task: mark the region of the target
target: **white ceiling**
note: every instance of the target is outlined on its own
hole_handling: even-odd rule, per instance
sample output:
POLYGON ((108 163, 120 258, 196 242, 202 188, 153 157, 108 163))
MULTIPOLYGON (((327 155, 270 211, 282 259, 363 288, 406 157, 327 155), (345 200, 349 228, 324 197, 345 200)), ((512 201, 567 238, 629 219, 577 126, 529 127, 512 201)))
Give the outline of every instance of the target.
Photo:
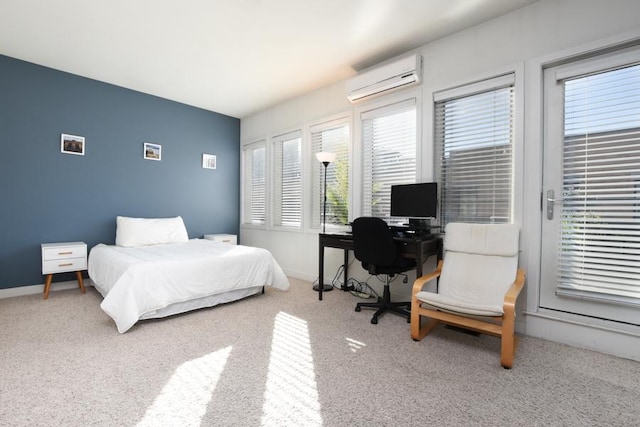
POLYGON ((353 75, 357 71, 437 39, 512 11, 537 0, 54 0, 0 0, 0 53, 12 57, 240 118, 282 101, 353 75))

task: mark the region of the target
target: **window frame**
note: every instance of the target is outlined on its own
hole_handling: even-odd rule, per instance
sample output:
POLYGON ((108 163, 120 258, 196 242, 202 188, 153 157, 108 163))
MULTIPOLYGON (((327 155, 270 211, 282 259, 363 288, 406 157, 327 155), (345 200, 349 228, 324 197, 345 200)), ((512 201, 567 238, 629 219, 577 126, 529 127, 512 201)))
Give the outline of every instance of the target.
POLYGON ((270 193, 270 202, 268 204, 271 214, 269 224, 271 227, 292 230, 302 230, 304 225, 304 203, 303 199, 304 195, 304 166, 303 133, 301 128, 289 131, 283 132, 271 137, 269 142, 270 152, 269 158, 271 183, 268 190, 270 193), (282 203, 282 182, 277 175, 282 166, 277 159, 279 149, 276 145, 298 139, 298 148, 300 157, 298 174, 299 178, 298 186, 299 188, 299 223, 296 225, 283 224, 281 220, 284 206, 282 203))
POLYGON ((260 228, 266 228, 269 222, 269 188, 270 188, 268 152, 267 140, 264 137, 242 145, 242 163, 241 167, 242 171, 241 178, 241 220, 240 222, 243 227, 260 228), (248 161, 247 154, 250 150, 251 154, 251 160, 253 160, 253 154, 258 148, 263 148, 265 153, 264 158, 264 221, 260 222, 252 222, 249 215, 251 211, 248 207, 252 204, 252 200, 247 200, 247 190, 248 180, 247 173, 248 161))
MULTIPOLYGON (((322 215, 320 211, 323 205, 323 199, 322 195, 323 189, 324 166, 317 159, 313 136, 316 133, 339 128, 342 126, 347 126, 347 150, 346 154, 348 182, 347 209, 347 218, 349 222, 352 218, 353 212, 353 153, 353 120, 351 114, 338 114, 321 120, 315 121, 307 126, 307 132, 306 132, 308 144, 309 183, 306 187, 308 192, 308 230, 317 232, 322 230, 322 215), (317 209, 318 213, 318 221, 316 224, 314 213, 317 209)), ((340 230, 344 226, 328 223, 327 228, 334 230, 340 230)), ((331 181, 327 181, 327 187, 331 186, 331 181)), ((326 170, 332 167, 331 163, 326 170)), ((322 150, 326 149, 322 146, 322 150)))
POLYGON ((423 175, 424 163, 422 160, 423 155, 422 140, 422 105, 421 88, 413 88, 361 104, 356 110, 354 115, 355 129, 353 163, 354 188, 358 188, 361 194, 360 197, 353 197, 354 212, 355 216, 367 215, 370 213, 365 212, 364 193, 365 177, 365 148, 363 121, 363 115, 376 110, 382 110, 408 102, 414 102, 415 112, 415 173, 414 182, 420 182, 423 175))
MULTIPOLYGON (((524 154, 524 73, 525 63, 521 62, 487 74, 480 75, 473 79, 470 79, 432 90, 433 97, 424 122, 432 127, 432 143, 431 150, 433 157, 431 164, 433 171, 433 179, 439 183, 439 194, 442 189, 441 178, 436 162, 440 160, 435 158, 438 150, 436 113, 437 109, 436 102, 446 99, 471 95, 495 88, 496 85, 490 82, 495 79, 499 82, 501 77, 511 75, 513 80, 513 87, 512 140, 512 166, 511 223, 521 224, 523 219, 524 189, 525 185, 524 178, 525 173, 524 154)), ((439 200, 438 223, 444 226, 444 220, 442 216, 442 200, 439 200)))

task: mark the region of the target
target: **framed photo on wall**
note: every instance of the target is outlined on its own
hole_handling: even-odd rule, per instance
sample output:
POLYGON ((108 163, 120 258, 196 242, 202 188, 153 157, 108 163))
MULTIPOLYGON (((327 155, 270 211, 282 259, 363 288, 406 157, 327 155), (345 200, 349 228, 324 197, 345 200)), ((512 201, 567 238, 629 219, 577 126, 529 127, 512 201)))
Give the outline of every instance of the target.
POLYGON ((152 143, 144 143, 144 159, 160 161, 161 159, 161 145, 152 143))
POLYGON ((78 155, 85 155, 85 138, 81 136, 72 135, 68 134, 61 134, 61 151, 62 153, 78 155))
POLYGON ((202 157, 202 168, 209 169, 216 169, 216 157, 215 155, 207 154, 203 154, 202 157))

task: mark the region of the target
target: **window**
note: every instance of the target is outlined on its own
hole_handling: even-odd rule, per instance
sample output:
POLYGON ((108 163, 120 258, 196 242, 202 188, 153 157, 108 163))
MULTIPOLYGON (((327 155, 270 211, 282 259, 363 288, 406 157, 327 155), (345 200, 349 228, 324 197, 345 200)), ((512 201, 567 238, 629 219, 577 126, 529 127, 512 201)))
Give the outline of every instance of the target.
POLYGON ((327 192, 327 201, 326 224, 347 224, 349 217, 349 183, 350 147, 350 131, 349 118, 344 118, 312 126, 310 129, 312 173, 312 216, 311 220, 313 228, 319 228, 322 220, 323 202, 322 193, 323 189, 324 167, 314 156, 319 152, 330 152, 336 154, 336 159, 326 168, 327 192))
POLYGON ((367 216, 390 217, 390 186, 396 184, 407 184, 416 182, 416 146, 417 142, 416 119, 416 99, 412 99, 398 103, 362 113, 363 173, 363 188, 362 213, 367 216))
POLYGON ((266 147, 264 141, 246 145, 243 149, 243 221, 246 224, 260 224, 264 225, 266 221, 266 147))
POLYGON ((273 224, 288 227, 301 227, 302 207, 301 157, 301 131, 297 131, 275 137, 272 141, 273 147, 273 181, 274 185, 273 204, 274 210, 273 224))
POLYGON ((515 76, 510 74, 492 79, 435 94, 435 173, 439 183, 440 219, 442 225, 452 222, 508 223, 513 222, 513 172, 514 158, 513 154, 514 136, 514 90, 515 76))

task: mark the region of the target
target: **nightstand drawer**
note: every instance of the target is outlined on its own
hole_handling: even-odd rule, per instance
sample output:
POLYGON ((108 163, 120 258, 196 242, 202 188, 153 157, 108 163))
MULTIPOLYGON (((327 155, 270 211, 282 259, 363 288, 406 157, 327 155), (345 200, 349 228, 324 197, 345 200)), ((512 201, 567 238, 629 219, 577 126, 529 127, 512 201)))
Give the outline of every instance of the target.
POLYGON ((237 236, 232 234, 206 234, 208 235, 204 235, 204 239, 211 240, 222 243, 226 243, 234 245, 238 244, 237 243, 237 236))
POLYGON ((42 267, 42 274, 49 274, 85 270, 87 267, 86 256, 81 258, 58 259, 56 260, 44 260, 42 267))
POLYGON ((51 260, 55 260, 73 258, 82 258, 86 257, 87 251, 86 245, 77 245, 72 246, 61 246, 43 247, 42 254, 44 261, 51 260))

